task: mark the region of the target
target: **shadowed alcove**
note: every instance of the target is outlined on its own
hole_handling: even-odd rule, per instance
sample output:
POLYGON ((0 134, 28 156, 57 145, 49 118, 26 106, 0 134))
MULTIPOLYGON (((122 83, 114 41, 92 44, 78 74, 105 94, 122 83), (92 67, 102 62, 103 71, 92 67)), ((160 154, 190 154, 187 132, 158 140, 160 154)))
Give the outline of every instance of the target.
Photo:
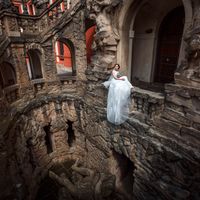
POLYGON ((115 175, 116 177, 116 192, 119 193, 119 196, 124 196, 122 197, 128 200, 132 199, 133 186, 134 182, 134 173, 135 167, 133 162, 128 158, 125 155, 117 153, 115 150, 112 150, 112 160, 111 173, 115 175))

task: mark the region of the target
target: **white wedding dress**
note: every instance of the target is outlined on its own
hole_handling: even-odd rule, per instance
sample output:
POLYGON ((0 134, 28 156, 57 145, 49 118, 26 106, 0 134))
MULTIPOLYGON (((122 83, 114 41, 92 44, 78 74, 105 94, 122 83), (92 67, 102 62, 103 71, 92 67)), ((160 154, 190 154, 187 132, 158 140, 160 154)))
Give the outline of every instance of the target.
POLYGON ((113 69, 112 74, 108 81, 104 82, 103 85, 107 88, 109 88, 107 102, 107 117, 108 121, 116 125, 122 124, 124 122, 128 119, 129 111, 130 98, 131 90, 133 87, 126 76, 121 76, 123 77, 118 78, 119 72, 113 69), (120 80, 123 79, 125 80, 120 80))

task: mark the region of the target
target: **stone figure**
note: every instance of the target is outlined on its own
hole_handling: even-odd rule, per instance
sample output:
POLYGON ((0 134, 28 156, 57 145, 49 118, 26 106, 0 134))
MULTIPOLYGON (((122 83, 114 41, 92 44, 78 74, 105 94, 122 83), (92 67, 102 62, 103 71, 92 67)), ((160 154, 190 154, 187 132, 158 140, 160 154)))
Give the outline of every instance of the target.
POLYGON ((122 1, 120 0, 87 0, 87 7, 89 11, 89 18, 90 18, 96 21, 97 28, 96 31, 95 37, 94 44, 96 51, 94 51, 94 55, 93 56, 94 58, 91 65, 92 66, 96 69, 103 68, 109 68, 112 64, 115 57, 116 48, 119 40, 119 35, 114 26, 113 28, 113 23, 111 19, 111 12, 113 11, 114 7, 118 6, 122 1))
POLYGON ((59 191, 60 195, 59 198, 62 199, 63 197, 68 195, 67 199, 91 200, 103 200, 108 198, 113 192, 115 188, 115 176, 111 174, 103 173, 99 173, 87 168, 82 167, 78 167, 78 159, 72 167, 73 172, 71 180, 68 179, 65 174, 61 174, 60 176, 56 175, 56 174, 50 170, 49 175, 52 179, 56 181, 66 189, 64 190, 59 191))
POLYGON ((187 54, 186 58, 188 58, 182 62, 180 66, 177 70, 175 75, 176 79, 176 82, 179 83, 191 86, 192 84, 194 87, 198 87, 199 84, 200 74, 199 60, 200 56, 200 34, 191 34, 190 32, 186 38, 186 42, 188 43, 188 47, 186 52, 187 54), (189 61, 193 61, 192 64, 188 64, 191 62, 189 61))
POLYGON ((199 58, 200 56, 200 34, 196 34, 192 36, 189 43, 189 52, 191 56, 192 54, 193 58, 199 58))

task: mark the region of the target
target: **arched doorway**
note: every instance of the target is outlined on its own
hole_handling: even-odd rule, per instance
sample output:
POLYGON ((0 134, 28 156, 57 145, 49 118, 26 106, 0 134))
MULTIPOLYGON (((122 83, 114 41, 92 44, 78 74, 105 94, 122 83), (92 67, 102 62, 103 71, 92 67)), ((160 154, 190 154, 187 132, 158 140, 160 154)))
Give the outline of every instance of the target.
MULTIPOLYGON (((193 11, 191 0, 167 0, 169 1, 161 0, 130 0, 125 2, 119 14, 118 22, 119 26, 120 41, 117 47, 117 62, 124 66, 124 71, 128 76, 131 80, 134 85, 138 85, 135 83, 144 83, 148 87, 154 85, 161 85, 159 84, 154 84, 155 78, 155 74, 157 63, 157 49, 158 43, 159 29, 161 25, 163 20, 172 10, 184 5, 184 12, 185 18, 184 31, 192 25, 192 21, 193 11)), ((180 50, 178 58, 177 67, 186 56, 185 51, 186 43, 182 38, 180 50)))
POLYGON ((172 0, 166 1, 153 0, 151 1, 145 1, 138 6, 139 7, 135 15, 132 30, 133 34, 132 51, 131 74, 131 78, 133 82, 135 82, 140 86, 148 86, 146 83, 156 82, 163 83, 173 82, 174 73, 177 67, 180 50, 180 45, 182 40, 182 36, 184 27, 184 14, 185 16, 183 5, 181 0, 177 0, 173 1, 172 0), (164 61, 167 60, 169 67, 164 68, 164 61), (172 64, 173 59, 173 66, 169 64, 172 64))
POLYGON ((156 66, 154 76, 154 80, 155 82, 164 83, 169 83, 174 81, 174 73, 177 67, 180 48, 182 37, 184 26, 184 10, 183 6, 176 8, 169 13, 167 15, 163 20, 160 27, 159 31, 158 42, 156 60, 156 66))
POLYGON ((6 62, 4 62, 0 64, 0 84, 2 88, 9 87, 7 86, 15 85, 16 83, 16 74, 15 70, 12 65, 6 62))
POLYGON ((29 74, 29 76, 31 80, 35 79, 39 79, 43 78, 41 62, 41 58, 40 60, 41 55, 40 51, 36 49, 30 49, 29 51, 28 49, 27 55, 26 62, 29 74))

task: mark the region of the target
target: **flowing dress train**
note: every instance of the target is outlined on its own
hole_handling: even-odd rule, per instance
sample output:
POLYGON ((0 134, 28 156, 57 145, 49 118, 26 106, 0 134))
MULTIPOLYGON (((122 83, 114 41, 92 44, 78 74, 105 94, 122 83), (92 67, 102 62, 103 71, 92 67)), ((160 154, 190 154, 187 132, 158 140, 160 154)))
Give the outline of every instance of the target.
POLYGON ((108 121, 116 125, 122 124, 124 122, 128 119, 129 112, 129 108, 131 89, 133 87, 126 76, 124 76, 120 77, 120 79, 116 79, 117 75, 118 77, 119 72, 113 69, 112 74, 109 80, 103 83, 103 85, 107 88, 109 88, 107 102, 107 117, 108 121), (125 79, 123 80, 119 80, 121 79, 125 79))

